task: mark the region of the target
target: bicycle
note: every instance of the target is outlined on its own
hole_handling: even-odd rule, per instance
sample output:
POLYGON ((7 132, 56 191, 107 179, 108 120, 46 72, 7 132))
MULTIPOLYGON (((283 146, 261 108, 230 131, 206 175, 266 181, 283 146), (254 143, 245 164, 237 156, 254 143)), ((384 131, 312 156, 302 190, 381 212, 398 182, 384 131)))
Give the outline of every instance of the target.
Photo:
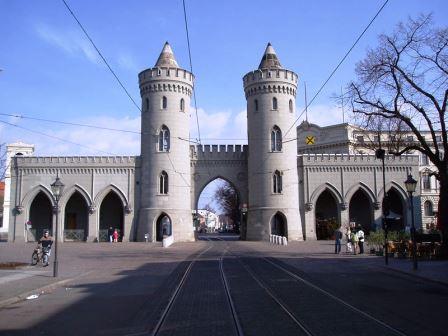
POLYGON ((35 266, 36 265, 41 261, 44 267, 49 265, 49 256, 50 248, 48 247, 43 247, 37 246, 33 252, 31 259, 31 265, 35 266))

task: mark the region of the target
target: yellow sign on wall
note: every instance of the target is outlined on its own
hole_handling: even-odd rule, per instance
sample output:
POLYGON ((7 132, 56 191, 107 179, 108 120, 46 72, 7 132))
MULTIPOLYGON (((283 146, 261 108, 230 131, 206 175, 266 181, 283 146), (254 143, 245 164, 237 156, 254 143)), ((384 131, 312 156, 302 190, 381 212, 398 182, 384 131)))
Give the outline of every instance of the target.
POLYGON ((307 145, 311 145, 315 144, 315 137, 313 136, 306 136, 305 142, 307 145))

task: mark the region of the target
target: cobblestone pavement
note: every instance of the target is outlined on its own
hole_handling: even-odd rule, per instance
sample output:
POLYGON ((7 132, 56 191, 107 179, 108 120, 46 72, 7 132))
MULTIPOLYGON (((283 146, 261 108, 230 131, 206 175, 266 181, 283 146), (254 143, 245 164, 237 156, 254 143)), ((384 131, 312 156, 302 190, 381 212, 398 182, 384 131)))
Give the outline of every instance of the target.
MULTIPOLYGON (((296 242, 283 247, 261 242, 244 242, 220 235, 206 235, 203 240, 193 243, 178 243, 165 250, 157 244, 134 243, 100 244, 64 243, 59 250, 59 278, 52 278, 52 267, 29 266, 16 270, 0 270, 0 335, 145 335, 157 330, 158 335, 420 335, 446 335, 445 316, 448 299, 448 262, 419 262, 419 271, 413 272, 410 260, 391 259, 389 267, 385 267, 383 258, 364 255, 333 254, 333 242, 296 242), (32 294, 37 294, 37 299, 25 299, 32 294)), ((0 263, 8 261, 27 262, 35 245, 0 243, 0 263)))

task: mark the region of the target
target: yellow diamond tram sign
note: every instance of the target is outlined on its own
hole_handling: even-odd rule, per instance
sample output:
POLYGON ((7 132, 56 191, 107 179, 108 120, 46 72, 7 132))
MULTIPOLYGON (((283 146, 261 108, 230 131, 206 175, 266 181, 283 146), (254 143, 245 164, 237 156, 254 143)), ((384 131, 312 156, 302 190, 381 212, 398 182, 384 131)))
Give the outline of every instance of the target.
POLYGON ((307 145, 311 145, 315 144, 315 137, 313 136, 306 136, 305 142, 307 145))

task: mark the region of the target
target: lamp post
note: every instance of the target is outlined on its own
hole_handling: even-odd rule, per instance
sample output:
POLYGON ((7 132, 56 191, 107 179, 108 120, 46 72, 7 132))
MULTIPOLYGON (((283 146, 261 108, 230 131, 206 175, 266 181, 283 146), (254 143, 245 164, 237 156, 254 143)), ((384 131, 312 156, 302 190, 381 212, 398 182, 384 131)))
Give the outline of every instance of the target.
POLYGON ((411 214, 411 221, 412 225, 411 230, 412 248, 413 266, 413 270, 417 270, 417 266, 416 245, 415 233, 416 233, 414 222, 414 215, 413 196, 413 192, 414 194, 416 188, 417 182, 412 176, 413 175, 409 174, 406 181, 404 182, 405 184, 406 189, 409 194, 410 198, 411 214))
POLYGON ((58 221, 59 205, 59 201, 62 193, 65 186, 61 181, 57 175, 55 182, 54 182, 50 185, 51 187, 52 192, 55 198, 56 204, 54 210, 56 215, 55 234, 55 243, 54 260, 53 277, 57 277, 58 275, 58 261, 57 257, 58 239, 58 221))
POLYGON ((377 159, 382 159, 382 169, 383 187, 384 195, 382 207, 382 227, 384 231, 384 238, 385 242, 384 247, 385 260, 385 264, 388 265, 388 223, 386 218, 389 214, 389 210, 390 208, 388 195, 386 191, 385 172, 385 150, 380 147, 375 151, 375 155, 377 159))

